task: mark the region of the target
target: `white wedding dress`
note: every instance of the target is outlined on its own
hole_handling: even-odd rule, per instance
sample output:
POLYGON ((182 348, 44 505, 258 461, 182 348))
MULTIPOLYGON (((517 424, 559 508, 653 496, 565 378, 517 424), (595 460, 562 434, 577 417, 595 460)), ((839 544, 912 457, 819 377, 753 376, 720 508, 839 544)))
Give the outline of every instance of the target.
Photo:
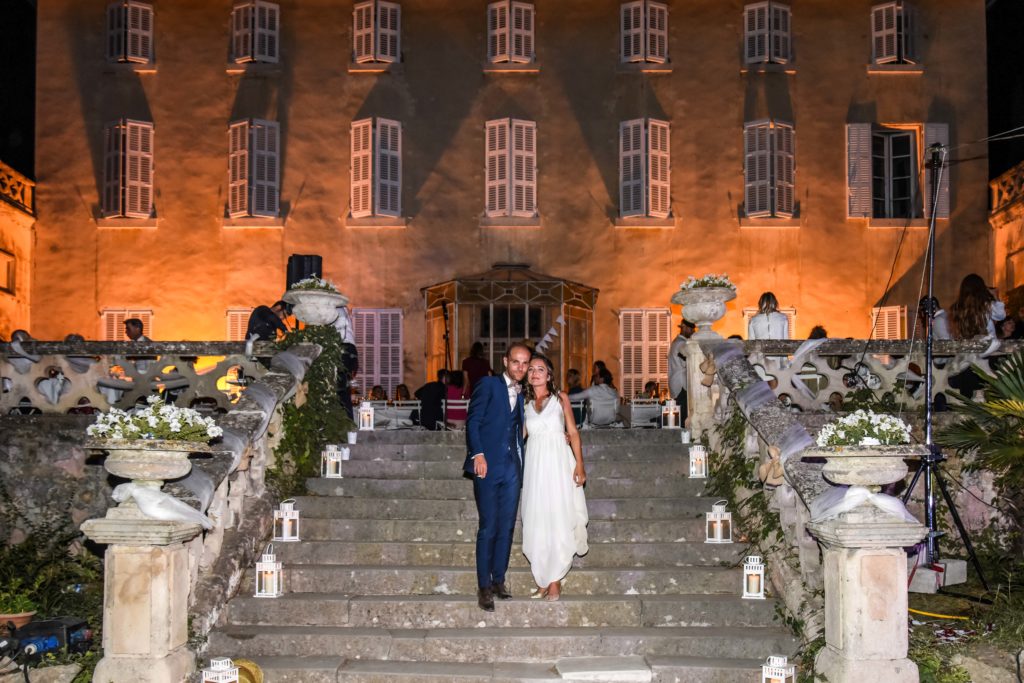
POLYGON ((527 403, 525 414, 527 436, 521 504, 523 551, 530 563, 533 576, 538 586, 543 587, 563 578, 571 568, 574 555, 585 555, 588 551, 587 531, 588 515, 583 487, 578 487, 574 482, 575 459, 565 437, 565 420, 562 406, 557 397, 551 396, 538 414, 532 401, 527 403))

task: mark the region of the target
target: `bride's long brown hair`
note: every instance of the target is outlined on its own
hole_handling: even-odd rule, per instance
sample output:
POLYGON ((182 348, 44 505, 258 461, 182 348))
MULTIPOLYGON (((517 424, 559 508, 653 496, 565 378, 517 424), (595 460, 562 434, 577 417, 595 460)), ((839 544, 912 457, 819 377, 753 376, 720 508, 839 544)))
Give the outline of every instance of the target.
MULTIPOLYGON (((535 360, 542 360, 547 368, 549 375, 546 385, 550 396, 557 396, 558 390, 553 381, 554 375, 553 366, 551 360, 543 354, 533 352, 530 359, 531 364, 535 360)), ((532 386, 527 380, 526 389, 526 399, 531 402, 536 401, 536 396, 532 386)))

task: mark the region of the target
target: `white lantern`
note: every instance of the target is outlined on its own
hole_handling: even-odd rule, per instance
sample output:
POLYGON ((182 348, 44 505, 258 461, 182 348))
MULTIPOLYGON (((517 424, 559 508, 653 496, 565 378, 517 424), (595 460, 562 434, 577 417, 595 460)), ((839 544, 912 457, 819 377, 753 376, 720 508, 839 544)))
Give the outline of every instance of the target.
POLYGON ((283 595, 283 580, 282 563, 276 560, 272 544, 269 543, 260 560, 256 564, 256 589, 254 597, 261 598, 276 598, 283 595))
POLYGON ((761 556, 752 555, 745 558, 743 566, 743 591, 742 598, 747 599, 765 599, 764 590, 764 574, 765 567, 761 556))
POLYGON ((274 527, 272 540, 275 542, 295 542, 300 541, 300 512, 293 507, 295 503, 294 499, 289 499, 281 502, 279 509, 275 510, 273 514, 274 527))
POLYGON ((374 431, 374 407, 369 401, 363 401, 360 405, 358 411, 358 425, 360 431, 374 431))
POLYGON ((344 459, 342 452, 348 448, 342 448, 334 444, 327 444, 322 452, 322 461, 321 476, 324 478, 342 478, 342 462, 344 459))
POLYGON ((680 406, 672 399, 667 399, 662 408, 662 428, 671 429, 677 429, 681 427, 680 416, 680 406))
POLYGON ((762 665, 762 683, 795 683, 796 677, 796 669, 795 665, 790 665, 786 656, 772 655, 767 658, 766 664, 762 665))
POLYGON ((691 445, 689 448, 689 478, 707 478, 707 454, 704 445, 691 445))
POLYGON ((721 500, 712 505, 712 511, 706 513, 706 543, 732 543, 732 538, 731 534, 732 528, 731 512, 727 511, 727 501, 721 500))
POLYGON ((239 683, 239 669, 233 665, 233 661, 229 658, 212 658, 209 667, 202 670, 202 683, 239 683))

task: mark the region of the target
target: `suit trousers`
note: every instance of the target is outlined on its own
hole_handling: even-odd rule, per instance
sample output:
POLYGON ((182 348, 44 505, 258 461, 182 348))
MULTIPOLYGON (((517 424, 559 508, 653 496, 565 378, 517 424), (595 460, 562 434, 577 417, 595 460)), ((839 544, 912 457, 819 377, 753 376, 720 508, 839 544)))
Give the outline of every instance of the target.
POLYGON ((479 519, 479 526, 476 542, 476 561, 478 586, 482 588, 504 582, 509 560, 521 489, 519 465, 510 457, 504 462, 488 462, 487 476, 483 478, 474 477, 474 493, 479 519))

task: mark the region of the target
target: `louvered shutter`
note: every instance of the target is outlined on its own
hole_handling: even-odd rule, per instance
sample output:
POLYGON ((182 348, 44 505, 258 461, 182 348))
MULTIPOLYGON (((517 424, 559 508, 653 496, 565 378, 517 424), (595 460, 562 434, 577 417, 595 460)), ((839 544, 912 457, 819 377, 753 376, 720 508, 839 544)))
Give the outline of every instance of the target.
POLYGON ((274 217, 278 216, 279 200, 279 123, 257 119, 252 119, 250 131, 251 172, 250 179, 251 203, 252 216, 274 217))
POLYGON ((125 7, 123 2, 119 1, 110 3, 107 7, 107 24, 106 28, 107 40, 107 61, 118 62, 125 58, 125 33, 124 29, 125 17, 125 7))
POLYGON ((351 216, 356 218, 373 215, 373 120, 368 118, 351 122, 351 173, 350 192, 351 216))
POLYGON ((148 63, 152 62, 153 32, 153 7, 148 4, 129 0, 126 7, 127 15, 127 43, 125 57, 127 61, 138 63, 148 63))
POLYGON ((644 35, 643 4, 641 0, 623 3, 620 9, 620 61, 625 62, 639 62, 644 61, 644 35))
POLYGON ((890 2, 872 7, 872 59, 875 64, 895 63, 899 60, 898 49, 897 14, 899 10, 898 2, 890 2))
POLYGON ((657 381, 660 387, 666 387, 668 376, 668 356, 671 339, 671 319, 670 311, 666 309, 654 309, 645 311, 645 362, 642 383, 632 395, 634 396, 642 390, 647 381, 657 381))
POLYGON ((279 32, 280 10, 278 4, 256 0, 255 5, 255 18, 254 22, 255 34, 255 60, 260 62, 275 63, 279 62, 279 32))
POLYGON ((775 3, 771 3, 769 7, 770 11, 770 61, 785 65, 791 61, 791 11, 789 6, 775 3))
POLYGON ((100 334, 103 341, 125 341, 124 326, 124 320, 130 318, 138 318, 142 323, 145 336, 153 337, 152 324, 152 310, 106 309, 101 312, 100 334))
POLYGON ((774 216, 792 217, 795 207, 794 187, 795 183, 795 131, 791 123, 775 122, 773 126, 774 168, 774 195, 775 199, 774 216))
POLYGON ((528 3, 512 1, 511 6, 511 38, 510 61, 518 63, 530 63, 534 61, 534 6, 528 3))
POLYGON ((871 339, 904 339, 905 335, 906 306, 872 307, 871 312, 872 327, 871 334, 871 339))
POLYGON ((746 64, 762 63, 768 61, 769 6, 769 2, 761 2, 749 5, 744 8, 744 59, 746 64))
POLYGON ((124 131, 123 122, 118 121, 105 125, 104 130, 104 174, 101 207, 103 217, 119 216, 123 215, 123 195, 122 191, 123 175, 123 157, 124 131))
POLYGON ((403 351, 402 328, 402 313, 400 309, 387 309, 377 311, 378 335, 379 345, 377 354, 378 366, 374 383, 382 385, 387 391, 389 396, 394 397, 395 387, 403 381, 403 351))
POLYGON ((230 217, 236 217, 249 215, 249 132, 250 124, 248 120, 232 122, 229 127, 229 202, 228 209, 230 217))
POLYGON ((644 381, 643 377, 644 363, 644 311, 640 309, 625 309, 620 312, 619 320, 620 324, 620 345, 621 373, 620 389, 623 396, 631 398, 642 390, 644 381))
POLYGON ((762 217, 771 215, 770 196, 770 125, 768 121, 747 122, 744 127, 745 169, 745 212, 748 217, 762 217))
POLYGON ((486 122, 485 141, 485 214, 489 217, 509 215, 509 141, 510 119, 505 118, 486 122))
POLYGON ((785 308, 778 311, 787 317, 787 331, 786 338, 791 339, 796 338, 795 328, 796 329, 796 308, 785 308))
POLYGON ((851 123, 846 125, 847 139, 847 181, 848 199, 847 216, 851 218, 864 218, 872 216, 872 124, 851 123))
POLYGON ((624 217, 644 215, 646 203, 645 190, 645 130, 643 118, 620 122, 620 147, 619 154, 620 176, 620 215, 624 217))
POLYGON ((399 4, 380 0, 377 5, 376 60, 381 62, 394 63, 400 61, 401 9, 399 4))
POLYGON ((253 42, 252 31, 254 6, 252 2, 235 3, 232 12, 232 60, 237 63, 249 62, 254 60, 253 49, 253 42))
POLYGON ((152 214, 153 190, 153 148, 154 128, 152 123, 128 120, 125 122, 124 157, 125 171, 124 175, 125 191, 124 216, 136 218, 149 218, 152 214))
POLYGON ((371 387, 376 383, 377 363, 377 339, 376 316, 374 311, 358 309, 353 309, 352 314, 352 323, 360 370, 356 378, 356 382, 360 388, 363 395, 367 395, 371 387))
POLYGON ((671 211, 670 191, 671 181, 670 142, 670 123, 651 119, 648 124, 647 139, 648 144, 647 149, 648 183, 647 194, 649 205, 647 209, 647 215, 660 218, 667 218, 671 211))
POLYGON ((511 135, 512 147, 511 151, 512 181, 512 214, 516 216, 533 217, 536 213, 536 195, 537 191, 536 172, 536 122, 513 119, 511 123, 511 135))
POLYGON ((246 333, 248 325, 248 320, 252 312, 253 308, 231 308, 226 311, 226 341, 244 341, 246 338, 246 333))
POLYGON ((913 6, 906 4, 901 4, 900 9, 902 22, 902 31, 901 36, 903 47, 901 56, 904 62, 912 64, 917 63, 915 13, 913 6))
POLYGON ((487 12, 488 47, 488 60, 493 63, 509 62, 509 31, 508 22, 509 4, 508 0, 502 0, 488 5, 487 12))
POLYGON ((662 3, 648 1, 646 5, 646 61, 657 63, 666 63, 668 59, 668 6, 662 3))
POLYGON ((400 216, 401 212, 401 122, 385 119, 378 119, 376 130, 377 173, 376 194, 376 214, 386 216, 400 216))
MULTIPOLYGON (((936 170, 931 167, 931 145, 938 144, 948 149, 949 141, 949 126, 945 123, 926 123, 924 129, 926 176, 926 188, 927 194, 924 199, 925 211, 924 216, 930 219, 932 203, 935 198, 935 180, 936 170)), ((950 185, 949 178, 950 170, 948 153, 939 155, 944 162, 939 179, 939 184, 935 215, 939 218, 948 218, 950 214, 950 185)))
POLYGON ((374 2, 371 0, 366 2, 355 3, 353 10, 353 60, 357 63, 371 62, 375 59, 374 36, 375 31, 374 12, 374 2))

